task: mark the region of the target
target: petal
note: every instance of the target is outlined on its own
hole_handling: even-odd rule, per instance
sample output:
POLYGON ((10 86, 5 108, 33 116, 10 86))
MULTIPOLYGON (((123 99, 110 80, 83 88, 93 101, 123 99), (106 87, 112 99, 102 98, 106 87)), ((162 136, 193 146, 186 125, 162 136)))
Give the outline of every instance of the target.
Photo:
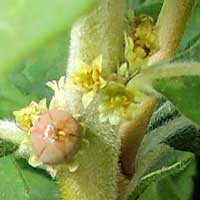
POLYGON ((107 81, 105 81, 100 75, 99 79, 100 83, 100 87, 101 89, 105 87, 107 85, 107 81))
POLYGON ((92 65, 93 69, 98 69, 99 72, 103 71, 102 70, 102 55, 101 55, 97 57, 93 60, 92 65))
POLYGON ((28 161, 29 165, 31 165, 33 167, 37 167, 42 165, 42 162, 38 159, 39 158, 35 156, 31 156, 28 161))
POLYGON ((66 164, 69 171, 69 172, 73 173, 77 171, 79 167, 79 165, 77 161, 73 160, 70 161, 70 162, 66 164))
POLYGON ((62 89, 64 87, 65 83, 65 76, 61 76, 59 80, 58 79, 58 83, 59 89, 62 89))
POLYGON ((56 107, 56 100, 55 96, 53 96, 50 102, 49 109, 55 109, 56 107))
POLYGON ((82 98, 82 103, 84 108, 87 108, 92 101, 95 95, 96 94, 92 91, 90 92, 89 92, 83 95, 82 98))
POLYGON ((56 81, 55 80, 51 81, 50 81, 45 84, 49 87, 55 92, 58 90, 58 86, 56 81))
POLYGON ((48 110, 47 105, 47 101, 45 97, 44 99, 40 100, 38 104, 38 108, 40 112, 44 112, 48 110))

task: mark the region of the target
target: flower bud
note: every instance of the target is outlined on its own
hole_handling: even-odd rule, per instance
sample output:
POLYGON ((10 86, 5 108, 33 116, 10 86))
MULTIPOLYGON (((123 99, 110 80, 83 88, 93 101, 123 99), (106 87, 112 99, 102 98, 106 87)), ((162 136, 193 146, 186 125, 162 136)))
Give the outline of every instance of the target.
POLYGON ((57 164, 71 159, 77 151, 79 147, 80 143, 80 132, 79 127, 76 121, 72 116, 72 115, 64 111, 60 110, 50 110, 39 117, 35 122, 30 130, 30 138, 31 140, 33 153, 38 157, 40 161, 46 164, 57 164))

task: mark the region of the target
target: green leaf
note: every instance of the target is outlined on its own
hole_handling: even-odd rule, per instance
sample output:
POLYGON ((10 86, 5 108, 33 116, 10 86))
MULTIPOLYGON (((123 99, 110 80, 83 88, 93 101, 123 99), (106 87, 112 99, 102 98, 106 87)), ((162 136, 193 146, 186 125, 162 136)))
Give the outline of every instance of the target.
POLYGON ((94 0, 75 0, 77 1, 69 0, 56 0, 50 3, 48 0, 39 1, 41 0, 28 1, 18 0, 7 0, 5 1, 0 1, 0 44, 0 73, 5 72, 4 73, 10 69, 10 67, 20 60, 33 50, 39 47, 49 40, 53 38, 57 34, 67 29, 76 18, 88 10, 96 1, 94 0))
MULTIPOLYGON (((170 120, 171 120, 179 114, 179 113, 174 105, 164 99, 166 101, 160 105, 159 104, 157 108, 152 115, 151 119, 148 126, 148 131, 151 131, 163 125, 170 120)), ((161 101, 163 101, 162 99, 161 101)))
POLYGON ((52 41, 48 43, 45 47, 41 48, 36 52, 32 55, 27 58, 22 62, 15 66, 15 68, 9 71, 7 75, 1 74, 0 77, 0 117, 11 117, 13 111, 23 107, 28 104, 33 100, 37 100, 45 97, 50 98, 52 94, 49 88, 45 85, 48 80, 58 79, 61 75, 65 74, 66 62, 67 62, 68 42, 69 34, 65 33, 60 35, 52 41))
POLYGON ((153 81, 153 87, 162 94, 170 100, 173 104, 177 106, 177 108, 189 118, 199 125, 200 125, 200 97, 199 93, 200 83, 200 77, 198 76, 185 76, 183 77, 176 77, 160 79, 157 79, 153 81))
MULTIPOLYGON (((182 117, 177 117, 163 126, 156 129, 146 135, 139 154, 140 159, 148 158, 144 162, 145 164, 147 160, 151 160, 151 157, 149 156, 149 158, 144 155, 154 155, 149 153, 155 148, 155 151, 158 150, 157 145, 164 143, 169 144, 169 140, 173 140, 175 144, 179 139, 179 145, 175 145, 180 149, 189 150, 197 150, 200 144, 199 137, 199 132, 197 128, 186 118, 181 116, 182 117), (190 145, 190 149, 184 149, 184 142, 190 145), (196 134, 196 137, 189 138, 191 137, 188 135, 193 135, 196 134)), ((145 200, 147 197, 152 200, 172 199, 187 200, 190 196, 192 192, 193 186, 193 177, 195 173, 195 162, 191 162, 185 169, 178 172, 174 175, 166 176, 166 178, 159 178, 152 183, 148 183, 144 188, 144 193, 139 194, 139 200, 145 200), (152 198, 148 197, 151 196, 152 198)), ((166 161, 162 163, 162 160, 158 160, 156 165, 165 165, 166 161)), ((174 155, 169 155, 168 161, 171 160, 174 155)), ((183 156, 185 154, 182 152, 183 156)), ((134 195, 132 195, 134 200, 134 195)))
POLYGON ((183 116, 180 116, 180 114, 173 119, 167 122, 165 120, 165 125, 161 126, 150 132, 150 134, 152 138, 156 138, 156 140, 149 141, 149 142, 148 146, 152 148, 156 145, 159 139, 161 143, 169 145, 175 149, 179 150, 188 151, 195 153, 196 155, 200 155, 200 148, 199 150, 200 142, 200 130, 198 126, 197 126, 190 120, 183 116))
POLYGON ((196 171, 195 166, 195 162, 192 162, 185 170, 175 175, 172 175, 162 179, 159 181, 153 183, 149 186, 147 188, 144 192, 140 195, 138 200, 160 200, 167 199, 174 200, 172 199, 179 200, 187 200, 190 198, 193 191, 193 178, 195 174, 196 171))
POLYGON ((18 145, 12 143, 12 142, 0 139, 0 157, 2 157, 10 154, 17 150, 18 145))
POLYGON ((145 190, 148 186, 154 182, 158 181, 170 175, 173 175, 180 172, 187 168, 189 164, 193 161, 194 157, 191 153, 186 153, 179 151, 174 150, 164 145, 159 145, 153 148, 155 148, 156 149, 149 152, 146 152, 146 154, 139 157, 140 161, 137 164, 138 169, 136 170, 135 175, 133 178, 132 183, 129 187, 133 192, 130 197, 130 200, 134 200, 138 198, 145 190))
POLYGON ((50 179, 43 171, 34 169, 29 166, 24 160, 17 160, 12 156, 7 156, 9 157, 4 157, 0 159, 0 177, 1 181, 0 188, 0 199, 5 200, 49 200, 49 199, 53 200, 57 200, 59 199, 59 195, 57 186, 55 182, 50 179))
POLYGON ((189 42, 187 48, 183 51, 178 54, 173 60, 174 61, 195 61, 200 62, 200 52, 199 54, 200 50, 200 32, 198 35, 189 42))
POLYGON ((167 126, 160 127, 149 133, 145 136, 143 141, 138 152, 137 158, 135 175, 134 176, 129 187, 133 192, 130 196, 129 200, 134 200, 138 198, 152 183, 162 180, 164 178, 177 174, 181 172, 189 166, 194 159, 194 155, 192 153, 175 150, 164 143, 169 136, 173 134, 175 130, 182 128, 183 124, 187 122, 188 124, 188 120, 184 118, 184 120, 178 123, 171 123, 167 126))
POLYGON ((199 27, 200 19, 200 1, 198 0, 196 0, 196 2, 192 12, 192 14, 188 22, 187 21, 187 25, 185 31, 185 32, 179 46, 179 50, 182 50, 186 48, 191 39, 192 38, 197 37, 195 36, 199 35, 200 31, 199 27))

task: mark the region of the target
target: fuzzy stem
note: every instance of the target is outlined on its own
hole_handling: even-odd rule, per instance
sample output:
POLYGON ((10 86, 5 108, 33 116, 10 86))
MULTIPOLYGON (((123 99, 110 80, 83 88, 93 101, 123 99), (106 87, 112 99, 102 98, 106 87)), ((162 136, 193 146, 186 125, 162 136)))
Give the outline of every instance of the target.
POLYGON ((151 97, 147 97, 147 98, 140 106, 139 111, 133 121, 127 122, 123 124, 120 128, 119 133, 121 134, 122 138, 122 143, 121 162, 122 168, 125 175, 131 178, 134 172, 134 168, 135 160, 138 148, 143 138, 145 133, 150 119, 156 105, 157 100, 156 97, 152 96, 151 97))
POLYGON ((152 86, 153 80, 158 79, 166 78, 170 78, 184 76, 196 76, 200 75, 200 63, 196 62, 190 62, 186 63, 179 63, 165 64, 156 66, 152 66, 151 68, 144 69, 140 74, 129 82, 128 85, 129 88, 136 88, 142 90, 143 90, 146 92, 152 92, 152 86))
POLYGON ((25 136, 24 132, 19 129, 14 122, 6 121, 0 121, 0 137, 1 139, 9 141, 16 144, 20 144, 23 140, 25 137, 25 136))
MULTIPOLYGON (((119 171, 118 160, 120 144, 119 137, 114 130, 113 126, 108 123, 100 123, 97 108, 98 105, 95 99, 87 109, 83 109, 81 101, 81 95, 72 85, 67 82, 66 87, 66 109, 73 114, 79 114, 81 122, 84 124, 86 131, 85 135, 86 135, 89 141, 89 147, 85 148, 82 154, 78 152, 76 156, 76 160, 80 166, 76 172, 71 173, 65 168, 68 166, 63 166, 58 176, 58 180, 60 187, 61 195, 61 199, 66 200, 68 199, 73 200, 81 199, 82 200, 117 200, 118 188, 117 182, 119 175, 119 171)), ((79 20, 72 28, 71 35, 71 41, 69 59, 67 69, 67 79, 71 74, 71 73, 77 70, 76 60, 80 60, 88 64, 98 56, 102 54, 103 60, 103 72, 105 76, 110 74, 117 69, 120 59, 123 55, 123 43, 124 19, 126 4, 126 0, 101 0, 95 10, 94 10, 88 15, 79 20)))
MULTIPOLYGON (((123 40, 124 20, 126 1, 122 0, 100 0, 99 3, 98 8, 91 13, 87 16, 81 19, 72 27, 71 36, 70 47, 70 51, 68 63, 67 68, 67 77, 69 77, 71 73, 77 70, 77 60, 80 60, 89 64, 96 56, 103 55, 103 71, 105 75, 107 74, 109 75, 111 71, 114 71, 119 63, 119 59, 123 56, 123 40)), ((80 93, 75 90, 74 88, 67 84, 67 89, 68 93, 66 99, 67 103, 65 104, 70 105, 70 112, 75 113, 79 113, 81 108, 81 98, 80 93)))
POLYGON ((152 64, 165 59, 169 59, 173 57, 175 55, 177 47, 184 32, 185 27, 188 19, 191 13, 195 0, 165 0, 158 19, 157 24, 158 30, 158 34, 160 49, 154 56, 150 59, 149 64, 152 64))
POLYGON ((101 0, 98 9, 94 10, 91 14, 77 22, 72 29, 71 34, 70 52, 69 61, 67 69, 67 73, 69 74, 75 70, 76 70, 76 60, 79 59, 87 63, 91 62, 96 56, 103 55, 103 66, 104 70, 109 72, 115 69, 119 63, 119 59, 122 55, 123 49, 123 36, 124 22, 123 24, 124 16, 124 7, 125 3, 121 0, 114 1, 112 0, 101 0))

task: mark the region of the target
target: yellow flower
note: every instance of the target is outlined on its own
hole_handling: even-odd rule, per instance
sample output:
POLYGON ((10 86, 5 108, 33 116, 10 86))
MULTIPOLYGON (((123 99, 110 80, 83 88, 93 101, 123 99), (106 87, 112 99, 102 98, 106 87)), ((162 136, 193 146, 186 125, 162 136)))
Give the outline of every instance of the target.
POLYGON ((78 90, 84 93, 82 99, 83 105, 85 108, 90 104, 94 97, 97 92, 101 89, 105 87, 107 82, 106 82, 102 76, 102 56, 98 56, 100 57, 95 58, 93 62, 89 65, 85 63, 81 63, 80 62, 78 71, 74 72, 71 77, 71 81, 75 86, 78 90))
POLYGON ((143 15, 139 15, 141 16, 136 16, 135 15, 134 20, 129 21, 129 28, 128 33, 125 33, 125 50, 124 55, 129 65, 129 68, 132 74, 136 69, 146 64, 148 60, 148 58, 158 50, 157 35, 156 29, 154 25, 153 26, 153 21, 151 17, 143 15))
POLYGON ((49 107, 49 109, 60 108, 60 109, 64 109, 66 104, 65 99, 65 77, 63 76, 62 75, 58 81, 55 80, 47 82, 46 85, 52 89, 54 93, 54 95, 51 100, 49 107))
POLYGON ((131 119, 133 116, 134 111, 136 110, 138 101, 138 97, 141 97, 142 94, 136 91, 132 91, 126 88, 126 86, 120 83, 114 82, 110 82, 107 86, 102 92, 101 97, 103 98, 101 99, 102 105, 101 103, 98 109, 100 113, 100 120, 103 122, 109 120, 111 124, 116 125, 122 120, 120 119, 131 119))
POLYGON ((30 103, 30 105, 18 111, 14 111, 13 113, 15 116, 16 121, 19 127, 23 130, 27 132, 29 131, 29 130, 32 126, 34 121, 37 119, 38 115, 46 111, 47 111, 46 99, 42 99, 38 104, 35 102, 34 101, 30 103))

